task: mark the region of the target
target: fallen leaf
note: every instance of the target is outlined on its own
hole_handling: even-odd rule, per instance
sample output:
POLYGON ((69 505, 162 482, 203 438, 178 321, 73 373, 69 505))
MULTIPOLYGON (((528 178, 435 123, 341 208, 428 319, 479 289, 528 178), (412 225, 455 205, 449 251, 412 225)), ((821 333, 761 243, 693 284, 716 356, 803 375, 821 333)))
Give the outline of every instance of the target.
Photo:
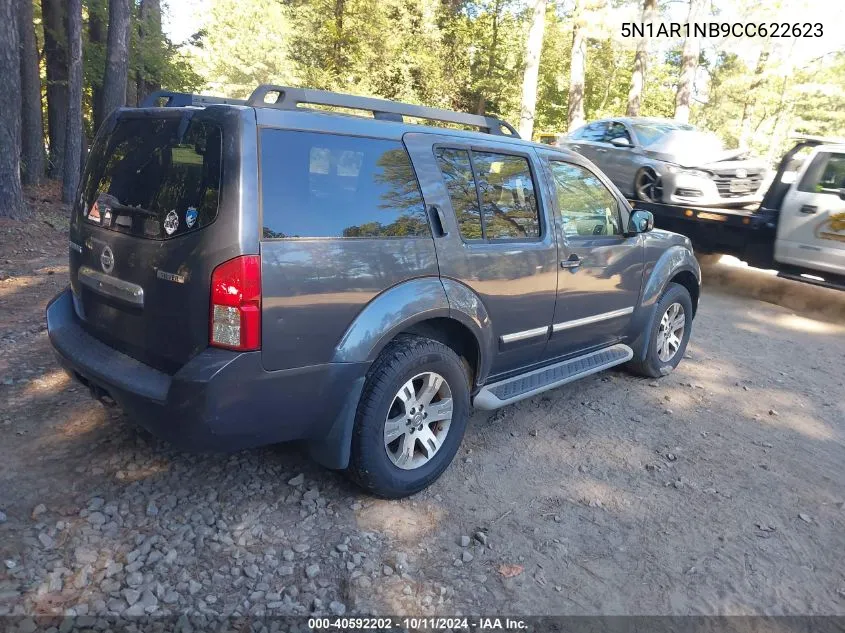
POLYGON ((504 564, 499 567, 498 571, 501 576, 505 578, 510 578, 515 577, 523 573, 524 569, 524 566, 516 564, 504 564))

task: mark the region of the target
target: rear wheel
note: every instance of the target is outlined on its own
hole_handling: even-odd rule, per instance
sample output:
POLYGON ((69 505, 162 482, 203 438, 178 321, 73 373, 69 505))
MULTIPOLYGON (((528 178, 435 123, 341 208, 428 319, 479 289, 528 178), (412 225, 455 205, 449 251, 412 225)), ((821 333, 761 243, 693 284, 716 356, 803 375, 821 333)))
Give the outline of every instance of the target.
POLYGON ((629 363, 628 368, 634 373, 650 377, 660 377, 668 374, 679 364, 685 353, 691 331, 693 311, 689 291, 680 284, 670 283, 656 306, 652 322, 647 353, 643 360, 629 363))
POLYGON ((661 178, 655 171, 650 168, 642 168, 636 173, 634 190, 637 198, 642 201, 661 203, 663 200, 663 187, 661 178))
POLYGON ((414 494, 434 482, 450 464, 460 445, 469 415, 469 384, 464 366, 453 350, 440 342, 418 336, 402 335, 388 345, 372 365, 357 410, 348 475, 369 492, 386 498, 397 498, 414 494))

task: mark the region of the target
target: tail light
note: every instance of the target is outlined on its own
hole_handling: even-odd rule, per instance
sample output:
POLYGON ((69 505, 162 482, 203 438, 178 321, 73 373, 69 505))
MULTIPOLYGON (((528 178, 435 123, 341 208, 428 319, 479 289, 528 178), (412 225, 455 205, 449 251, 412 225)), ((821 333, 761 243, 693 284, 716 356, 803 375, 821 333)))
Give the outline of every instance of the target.
POLYGON ((210 341, 212 346, 242 351, 251 351, 260 349, 261 333, 261 260, 257 254, 238 257, 222 263, 213 270, 211 282, 210 341))

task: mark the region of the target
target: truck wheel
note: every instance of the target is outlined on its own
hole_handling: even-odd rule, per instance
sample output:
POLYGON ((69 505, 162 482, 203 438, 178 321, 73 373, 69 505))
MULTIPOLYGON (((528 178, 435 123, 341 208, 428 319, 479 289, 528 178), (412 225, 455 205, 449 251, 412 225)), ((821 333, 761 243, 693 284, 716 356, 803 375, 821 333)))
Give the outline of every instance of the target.
POLYGON ((440 342, 419 336, 401 335, 389 344, 377 358, 369 372, 357 410, 352 440, 350 463, 346 473, 369 493, 388 498, 399 498, 414 494, 434 482, 445 470, 454 458, 464 435, 470 410, 468 379, 462 362, 453 350, 440 342))
POLYGON ((663 203, 663 188, 660 176, 650 168, 642 168, 636 173, 635 180, 634 189, 637 199, 647 202, 663 203))
POLYGON ((670 283, 655 308, 646 356, 643 360, 630 362, 627 366, 633 373, 650 377, 659 377, 669 374, 679 363, 684 356, 691 332, 693 311, 689 292, 683 285, 670 283))

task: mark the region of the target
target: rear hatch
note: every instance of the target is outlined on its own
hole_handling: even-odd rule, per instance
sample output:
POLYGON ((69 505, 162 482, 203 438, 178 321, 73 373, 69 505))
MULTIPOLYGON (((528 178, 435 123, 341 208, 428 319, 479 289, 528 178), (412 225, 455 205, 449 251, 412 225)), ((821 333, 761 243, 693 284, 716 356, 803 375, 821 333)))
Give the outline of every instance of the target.
POLYGON ((226 130, 226 116, 213 117, 199 109, 122 110, 107 121, 91 149, 71 222, 70 275, 77 315, 90 334, 125 353, 170 374, 208 345, 210 274, 215 265, 238 254, 238 219, 236 207, 225 212, 221 200, 224 171, 233 167, 224 161, 224 142, 235 130, 226 130))

